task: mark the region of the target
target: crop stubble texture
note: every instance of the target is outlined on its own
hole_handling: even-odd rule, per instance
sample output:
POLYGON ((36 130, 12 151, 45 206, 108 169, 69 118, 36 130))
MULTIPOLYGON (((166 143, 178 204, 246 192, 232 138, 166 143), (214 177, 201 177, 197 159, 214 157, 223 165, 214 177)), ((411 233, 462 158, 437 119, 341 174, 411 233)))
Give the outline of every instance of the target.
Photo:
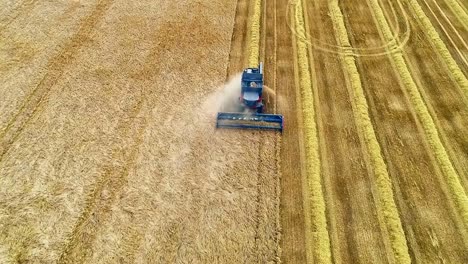
MULTIPOLYGON (((395 261, 399 263, 411 263, 409 255, 405 236, 397 208, 394 199, 391 181, 389 177, 387 167, 381 154, 381 150, 372 124, 370 119, 367 101, 361 85, 361 78, 357 69, 355 59, 352 54, 346 55, 343 56, 343 66, 349 75, 348 77, 352 91, 354 103, 353 104, 356 122, 360 130, 364 137, 368 150, 376 179, 376 183, 381 204, 378 208, 383 216, 390 239, 395 261)), ((334 22, 335 30, 339 44, 343 46, 350 46, 348 34, 343 20, 343 16, 337 1, 329 1, 331 16, 334 22)))
MULTIPOLYGON (((456 234, 463 236, 463 227, 457 223, 458 219, 451 205, 452 198, 446 195, 446 183, 433 156, 432 151, 426 139, 418 121, 418 116, 415 112, 416 102, 408 97, 406 85, 402 79, 412 78, 410 74, 398 70, 394 58, 402 55, 398 43, 392 43, 393 36, 396 32, 387 31, 385 36, 379 33, 385 28, 389 30, 390 26, 381 24, 385 19, 379 6, 376 1, 368 1, 369 9, 360 9, 365 13, 357 14, 346 18, 347 25, 352 45, 363 45, 366 41, 378 39, 380 34, 384 43, 390 43, 388 55, 381 58, 357 59, 357 66, 360 73, 367 78, 361 79, 366 96, 369 102, 369 106, 377 136, 382 148, 382 153, 388 165, 389 175, 394 185, 396 202, 400 211, 405 232, 413 261, 433 262, 440 258, 450 262, 460 262, 465 257, 461 250, 464 246, 464 241, 455 239, 456 234), (375 17, 375 27, 364 23, 367 17, 375 17), (442 247, 432 241, 446 241, 442 243, 452 247, 442 247), (431 233, 431 239, 427 239, 427 232, 431 233), (365 38, 358 33, 366 32, 365 38), (440 223, 447 223, 442 228, 440 223), (435 215, 429 212, 440 212, 435 215)), ((345 13, 359 13, 352 9, 356 6, 342 3, 345 13)))
POLYGON ((307 46, 305 43, 305 25, 304 20, 303 1, 295 2, 294 9, 294 26, 299 33, 296 38, 299 78, 299 85, 301 93, 302 109, 302 116, 304 124, 304 133, 306 172, 305 171, 306 179, 303 181, 305 217, 311 218, 306 220, 306 244, 309 262, 313 259, 318 263, 327 263, 331 262, 330 243, 325 212, 325 204, 322 186, 320 157, 319 156, 319 147, 314 99, 312 92, 312 83, 307 46))
MULTIPOLYGON (((74 47, 73 53, 65 52, 48 61, 54 70, 43 72, 47 80, 27 109, 13 136, 1 138, 8 145, 1 162, 1 261, 81 262, 98 263, 113 261, 157 263, 194 260, 207 263, 220 262, 227 263, 276 261, 278 240, 278 196, 274 137, 265 137, 250 131, 215 131, 212 93, 224 83, 234 18, 235 1, 214 2, 210 1, 162 1, 156 6, 153 1, 100 1, 85 15, 84 26, 75 29, 76 37, 66 39, 64 47, 74 47)), ((55 2, 40 2, 41 8, 54 8, 55 2)), ((231 75, 244 67, 242 63, 232 69, 231 75)), ((87 6, 77 6, 78 10, 85 11, 87 6)))

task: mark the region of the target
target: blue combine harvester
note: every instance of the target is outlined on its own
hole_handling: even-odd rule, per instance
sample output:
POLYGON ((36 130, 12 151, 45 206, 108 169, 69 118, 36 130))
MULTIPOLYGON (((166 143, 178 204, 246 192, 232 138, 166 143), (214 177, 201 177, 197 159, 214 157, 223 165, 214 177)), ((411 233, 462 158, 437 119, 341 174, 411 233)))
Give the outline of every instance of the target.
POLYGON ((282 115, 272 114, 267 114, 263 113, 265 108, 264 101, 262 98, 263 88, 263 66, 261 62, 258 68, 247 68, 243 70, 241 81, 241 94, 239 98, 239 108, 240 112, 218 112, 217 119, 216 128, 233 128, 256 129, 278 130, 282 132, 284 123, 282 115))

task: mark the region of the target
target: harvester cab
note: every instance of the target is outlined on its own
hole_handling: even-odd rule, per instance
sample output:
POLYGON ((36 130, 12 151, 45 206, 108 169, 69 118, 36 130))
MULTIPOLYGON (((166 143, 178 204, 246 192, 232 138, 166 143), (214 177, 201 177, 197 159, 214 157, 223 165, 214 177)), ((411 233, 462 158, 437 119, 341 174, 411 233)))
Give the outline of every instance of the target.
POLYGON ((265 108, 264 102, 262 98, 263 90, 263 65, 261 62, 258 68, 248 68, 244 69, 241 79, 241 93, 239 97, 239 106, 240 112, 218 112, 217 119, 216 128, 233 128, 256 129, 278 130, 282 132, 284 123, 283 122, 283 116, 275 114, 267 114, 263 113, 265 108))
POLYGON ((245 107, 249 108, 256 111, 258 113, 263 113, 263 102, 262 98, 263 86, 263 77, 261 64, 259 68, 246 68, 242 74, 241 85, 241 95, 239 99, 245 107))

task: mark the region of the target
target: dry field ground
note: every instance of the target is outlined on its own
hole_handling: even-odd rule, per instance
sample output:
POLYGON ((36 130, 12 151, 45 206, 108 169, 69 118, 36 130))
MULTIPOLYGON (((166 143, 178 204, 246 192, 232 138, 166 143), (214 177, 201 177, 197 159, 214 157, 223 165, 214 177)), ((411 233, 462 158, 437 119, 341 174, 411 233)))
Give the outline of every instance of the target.
POLYGON ((377 0, 355 1, 329 0, 139 0, 70 0, 66 1, 0 0, 0 263, 277 263, 468 263, 468 2, 461 0, 377 0), (245 67, 259 60, 265 62, 265 82, 278 96, 268 109, 285 115, 285 130, 282 134, 262 131, 215 130, 216 91, 245 67))

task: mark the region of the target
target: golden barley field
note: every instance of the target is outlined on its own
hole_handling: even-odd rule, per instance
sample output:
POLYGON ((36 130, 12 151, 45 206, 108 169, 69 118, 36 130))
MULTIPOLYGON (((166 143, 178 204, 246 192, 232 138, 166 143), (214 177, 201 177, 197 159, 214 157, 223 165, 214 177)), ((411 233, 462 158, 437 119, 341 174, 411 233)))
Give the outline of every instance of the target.
POLYGON ((428 263, 468 263, 468 2, 461 0, 376 0, 354 1, 332 0, 147 0, 135 1, 113 0, 0 0, 0 263, 428 263), (267 104, 268 111, 285 115, 284 132, 215 129, 215 118, 220 105, 217 94, 227 82, 235 84, 243 68, 265 63, 265 83, 277 96, 267 104))

